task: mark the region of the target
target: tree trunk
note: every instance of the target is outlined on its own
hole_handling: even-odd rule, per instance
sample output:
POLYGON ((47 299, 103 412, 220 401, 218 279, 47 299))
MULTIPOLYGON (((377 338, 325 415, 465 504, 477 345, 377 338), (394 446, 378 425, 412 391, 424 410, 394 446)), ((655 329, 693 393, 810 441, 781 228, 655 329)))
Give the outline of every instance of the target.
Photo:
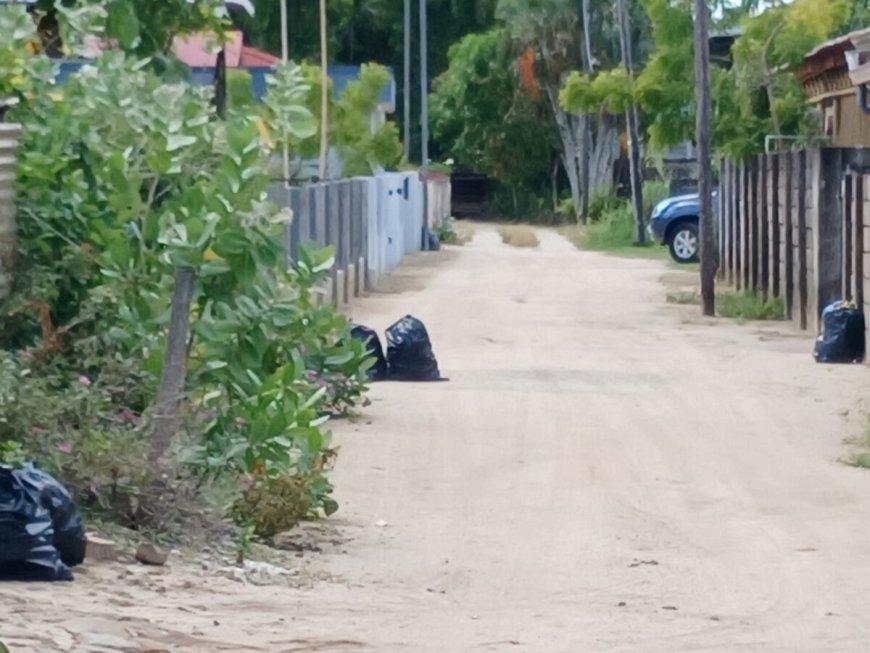
MULTIPOLYGON (((644 245, 646 238, 644 220, 642 175, 640 151, 640 142, 637 110, 633 103, 626 112, 626 120, 629 141, 631 186, 636 227, 635 238, 635 245, 644 245)), ((631 52, 629 16, 625 6, 626 0, 617 0, 620 43, 622 54, 623 64, 630 80, 633 75, 632 52, 631 52)))
MULTIPOLYGON (((589 0, 581 0, 581 14, 583 29, 584 57, 583 55, 584 72, 590 76, 593 72, 590 27, 590 17, 589 0)), ((581 222, 585 224, 588 218, 590 199, 590 192, 583 192, 582 207, 575 206, 575 212, 579 212, 581 222)), ((582 179, 582 186, 585 190, 590 188, 590 156, 585 156, 583 160, 582 179)), ((591 122, 588 118, 584 122, 584 152, 590 152, 592 140, 591 122)))
POLYGON ((618 131, 613 117, 602 113, 597 118, 594 129, 591 128, 592 116, 567 114, 560 106, 558 100, 558 90, 547 87, 547 94, 559 132, 561 144, 561 158, 569 183, 572 201, 576 210, 580 206, 584 196, 591 198, 595 193, 609 193, 613 185, 613 166, 618 157, 618 131), (584 136, 587 120, 590 124, 591 141, 589 150, 585 147, 584 136), (584 185, 583 174, 583 164, 587 158, 589 165, 589 183, 584 185))
POLYGON ((700 216, 700 255, 701 267, 700 276, 703 314, 707 316, 715 316, 715 278, 716 270, 712 197, 712 181, 711 158, 712 153, 709 42, 708 29, 708 12, 705 0, 695 0, 695 75, 697 114, 696 138, 698 150, 699 172, 700 216))
POLYGON ((187 348, 190 312, 196 277, 193 268, 179 268, 176 272, 171 307, 171 313, 161 380, 156 399, 152 438, 148 462, 150 471, 158 478, 167 465, 166 457, 182 421, 181 407, 187 370, 187 348))

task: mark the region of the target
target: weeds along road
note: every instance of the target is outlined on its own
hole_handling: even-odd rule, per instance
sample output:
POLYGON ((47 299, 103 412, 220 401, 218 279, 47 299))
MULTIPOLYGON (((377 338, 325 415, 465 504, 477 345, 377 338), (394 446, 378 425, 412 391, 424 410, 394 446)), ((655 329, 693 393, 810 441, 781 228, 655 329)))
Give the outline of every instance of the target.
POLYGON ((112 568, 92 568, 70 587, 0 589, 14 623, 45 636, 34 650, 303 651, 394 653, 463 653, 477 651, 517 651, 529 653, 866 652, 870 633, 865 607, 870 569, 870 473, 836 462, 846 451, 843 438, 861 428, 857 400, 870 389, 866 367, 818 367, 811 358, 812 339, 784 325, 744 325, 696 318, 697 308, 666 305, 666 286, 683 278, 661 262, 622 259, 577 251, 556 233, 541 230, 536 250, 503 246, 494 228, 479 226, 473 242, 463 248, 411 258, 379 293, 357 303, 353 318, 381 331, 407 312, 425 320, 447 384, 378 384, 363 418, 334 428, 340 454, 334 478, 342 511, 329 523, 334 535, 314 537, 322 552, 304 558, 317 575, 308 588, 244 585, 177 562, 155 582, 118 581, 112 568), (141 648, 100 648, 84 634, 87 629, 133 643, 141 648))

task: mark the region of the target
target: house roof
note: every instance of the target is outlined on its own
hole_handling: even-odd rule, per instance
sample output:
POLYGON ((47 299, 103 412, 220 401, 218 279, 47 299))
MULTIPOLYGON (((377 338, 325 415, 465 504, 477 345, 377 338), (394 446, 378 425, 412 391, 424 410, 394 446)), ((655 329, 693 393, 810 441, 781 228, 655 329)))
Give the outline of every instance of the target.
MULTIPOLYGON (((203 67, 214 66, 219 48, 214 35, 209 33, 198 33, 179 36, 174 39, 175 53, 182 62, 192 67, 203 67)), ((243 44, 243 35, 241 31, 231 31, 226 34, 225 56, 227 68, 239 68, 268 67, 280 62, 279 58, 267 52, 243 44)))
POLYGON ((828 41, 819 45, 806 55, 803 62, 798 68, 796 74, 798 81, 803 83, 817 76, 830 71, 838 71, 847 67, 845 53, 856 48, 859 43, 866 43, 870 37, 870 28, 865 28, 828 41))

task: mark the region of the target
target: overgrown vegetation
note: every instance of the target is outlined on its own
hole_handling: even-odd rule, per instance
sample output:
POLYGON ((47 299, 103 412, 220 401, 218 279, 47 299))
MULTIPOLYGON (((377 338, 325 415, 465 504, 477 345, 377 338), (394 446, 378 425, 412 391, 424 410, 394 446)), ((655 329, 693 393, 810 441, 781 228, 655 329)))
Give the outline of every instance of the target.
POLYGON ((460 245, 464 244, 464 239, 457 225, 457 221, 452 217, 448 217, 440 222, 438 226, 437 233, 440 243, 448 245, 460 245))
MULTIPOLYGON (((289 216, 265 200, 269 164, 279 133, 300 141, 313 136, 317 123, 303 102, 309 90, 301 68, 292 63, 274 72, 263 107, 233 102, 226 121, 216 118, 210 90, 161 78, 148 61, 120 51, 106 53, 60 86, 53 86, 51 61, 33 52, 34 28, 23 7, 0 8, 0 79, 22 102, 9 117, 23 124, 18 160, 18 252, 13 294, 0 304, 0 453, 8 463, 32 458, 66 482, 84 505, 99 507, 129 526, 158 525, 164 516, 146 509, 143 492, 158 480, 174 497, 212 480, 232 488, 230 518, 263 537, 305 518, 337 510, 327 472, 335 455, 326 425, 329 417, 348 413, 363 402, 368 364, 363 345, 350 337, 350 323, 330 307, 316 305, 311 298, 333 265, 330 250, 301 249, 293 268, 284 271, 281 232, 289 216), (154 451, 154 403, 164 365, 171 295, 178 270, 193 270, 196 279, 188 334, 183 429, 170 452, 154 451), (169 453, 170 465, 153 465, 169 453)), ((106 18, 93 4, 93 21, 106 18)))
MULTIPOLYGON (((783 320, 785 315, 785 307, 782 298, 770 298, 765 300, 762 296, 753 293, 745 292, 741 293, 726 291, 716 293, 716 300, 717 314, 721 317, 731 318, 741 322, 773 320, 783 320)), ((668 303, 683 305, 700 305, 701 301, 698 293, 694 291, 683 291, 683 292, 668 294, 667 299, 668 303)))
MULTIPOLYGON (((646 256, 665 255, 665 250, 652 243, 640 247, 635 246, 635 223, 631 206, 628 201, 608 195, 598 195, 590 202, 589 223, 584 226, 576 225, 563 228, 562 233, 580 249, 607 252, 618 252, 622 254, 646 256)), ((648 182, 644 184, 645 212, 649 214, 653 205, 667 196, 667 186, 662 182, 648 182)))

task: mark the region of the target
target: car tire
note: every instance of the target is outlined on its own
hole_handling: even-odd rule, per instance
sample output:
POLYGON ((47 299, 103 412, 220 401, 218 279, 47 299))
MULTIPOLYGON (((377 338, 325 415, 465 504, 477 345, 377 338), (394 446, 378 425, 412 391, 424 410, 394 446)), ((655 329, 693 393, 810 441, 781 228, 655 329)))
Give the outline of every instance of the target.
POLYGON ((680 264, 685 264, 698 262, 700 245, 698 224, 694 222, 685 221, 677 224, 671 231, 668 242, 671 256, 674 261, 680 264))

